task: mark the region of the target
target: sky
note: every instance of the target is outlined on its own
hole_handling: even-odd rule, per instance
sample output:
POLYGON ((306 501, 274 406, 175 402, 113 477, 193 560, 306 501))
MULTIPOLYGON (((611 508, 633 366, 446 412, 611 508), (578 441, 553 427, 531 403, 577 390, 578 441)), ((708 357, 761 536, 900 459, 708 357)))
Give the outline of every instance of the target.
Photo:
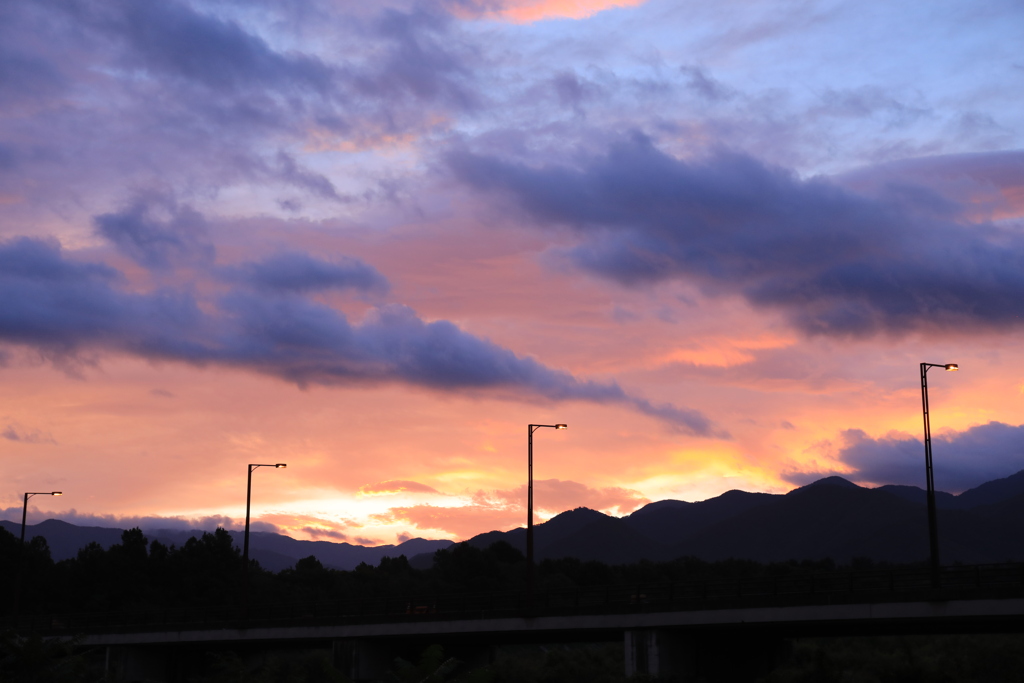
POLYGON ((868 486, 925 484, 919 363, 958 363, 961 371, 928 373, 936 488, 956 493, 1024 469, 1024 62, 1024 7, 1017 0, 823 1, 538 0, 56 1, 0 3, 0 512, 19 521, 24 491, 64 491, 30 499, 29 518, 106 526, 239 528, 244 520, 247 464, 288 463, 252 472, 252 527, 302 538, 377 545, 418 537, 459 539, 524 525, 528 424, 569 424, 533 434, 537 521, 580 505, 620 516, 661 499, 703 500, 733 489, 782 493, 831 474, 868 486))

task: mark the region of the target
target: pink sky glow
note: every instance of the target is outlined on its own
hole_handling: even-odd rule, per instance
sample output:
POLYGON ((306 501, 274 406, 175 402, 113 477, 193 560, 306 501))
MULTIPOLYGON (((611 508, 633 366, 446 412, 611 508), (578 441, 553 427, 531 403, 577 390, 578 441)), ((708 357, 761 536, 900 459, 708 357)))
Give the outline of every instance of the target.
POLYGON ((534 434, 537 518, 581 506, 621 515, 661 499, 702 500, 734 488, 781 493, 833 473, 865 485, 924 483, 918 362, 958 362, 960 373, 929 373, 937 488, 957 492, 1024 469, 1024 113, 1022 109, 1024 14, 1018 2, 992 2, 984 14, 964 0, 913 5, 881 2, 683 4, 667 1, 388 2, 372 8, 325 0, 272 4, 84 0, 76 7, 18 2, 0 24, 0 200, 0 506, 6 519, 19 520, 24 491, 63 490, 62 498, 33 497, 29 522, 55 517, 79 524, 239 528, 244 518, 246 464, 287 462, 287 469, 259 468, 253 474, 253 517, 259 527, 303 538, 381 545, 412 537, 459 539, 525 524, 527 424, 569 424, 534 434))

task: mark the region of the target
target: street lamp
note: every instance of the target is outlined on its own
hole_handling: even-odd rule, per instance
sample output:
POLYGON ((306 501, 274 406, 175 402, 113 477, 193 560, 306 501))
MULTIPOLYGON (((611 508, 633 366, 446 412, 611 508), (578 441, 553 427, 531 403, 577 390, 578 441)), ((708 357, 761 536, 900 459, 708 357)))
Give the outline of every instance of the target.
POLYGON ((536 430, 543 427, 563 430, 567 428, 566 424, 545 425, 537 424, 528 424, 528 509, 527 532, 527 558, 528 568, 527 587, 528 607, 532 612, 534 589, 534 570, 533 505, 533 435, 536 430))
POLYGON ((12 615, 16 618, 18 614, 19 608, 21 586, 23 581, 24 569, 26 558, 26 552, 24 546, 24 542, 26 527, 27 507, 28 499, 33 496, 38 495, 62 496, 62 492, 58 491, 50 492, 24 492, 23 511, 20 536, 19 561, 18 576, 15 586, 12 615))
POLYGON ((947 371, 958 371, 958 364, 953 363, 943 364, 921 363, 920 366, 924 429, 924 440, 926 467, 927 498, 929 533, 931 582, 934 589, 939 587, 939 548, 937 526, 937 517, 933 471, 929 407, 927 384, 927 373, 930 368, 937 367, 943 368, 947 371))
POLYGON ((287 464, 282 463, 275 464, 248 464, 247 492, 246 513, 243 550, 243 556, 246 578, 248 582, 249 564, 249 541, 250 521, 251 489, 252 473, 255 468, 262 467, 287 468, 287 464))
POLYGON ((61 496, 63 492, 57 491, 51 492, 27 492, 24 494, 23 513, 21 527, 20 541, 22 546, 24 545, 24 540, 26 527, 27 505, 29 498, 35 495, 42 495, 61 496))

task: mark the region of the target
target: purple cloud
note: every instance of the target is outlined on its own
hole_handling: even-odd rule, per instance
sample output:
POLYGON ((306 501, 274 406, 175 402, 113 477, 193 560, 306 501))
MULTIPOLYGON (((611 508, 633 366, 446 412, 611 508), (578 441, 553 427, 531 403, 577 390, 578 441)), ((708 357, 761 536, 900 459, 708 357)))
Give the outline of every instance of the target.
MULTIPOLYGON (((1008 476, 1024 468, 1024 425, 1014 426, 998 422, 989 422, 963 431, 933 435, 933 463, 936 486, 940 490, 958 493, 988 481, 1008 476)), ((894 435, 873 439, 860 429, 843 431, 844 445, 838 453, 838 460, 855 471, 841 474, 834 471, 787 474, 783 477, 794 483, 804 484, 835 474, 857 481, 881 485, 892 484, 924 487, 925 471, 923 442, 918 437, 894 435)))
POLYGON ((99 3, 79 3, 96 30, 119 41, 125 51, 124 59, 131 68, 142 68, 170 77, 181 78, 219 91, 255 88, 308 88, 323 92, 331 86, 332 70, 318 59, 300 54, 283 54, 272 49, 263 39, 248 32, 236 23, 198 12, 181 2, 140 3, 116 1, 99 3))
MULTIPOLYGON (((1024 236, 989 223, 976 224, 965 218, 965 208, 922 187, 890 184, 875 196, 858 195, 820 177, 806 180, 742 154, 718 151, 701 161, 683 161, 659 151, 646 136, 638 135, 612 145, 605 155, 586 158, 576 165, 530 166, 464 150, 449 153, 448 165, 461 181, 479 190, 501 194, 540 224, 572 226, 581 237, 581 244, 565 254, 581 268, 631 287, 678 277, 701 284, 707 293, 737 293, 756 306, 783 309, 795 326, 809 334, 864 336, 880 332, 901 333, 917 329, 1012 328, 1024 322, 1024 236)), ((1016 154, 1017 164, 1024 169, 1024 154, 1016 154)))
POLYGON ((40 444, 44 443, 53 444, 57 444, 52 436, 39 430, 27 430, 22 428, 18 428, 9 424, 0 433, 0 437, 11 441, 29 444, 40 444))
POLYGON ((383 10, 373 27, 374 34, 389 44, 378 68, 367 75, 360 75, 357 81, 360 91, 380 94, 400 92, 424 101, 441 101, 460 109, 472 109, 478 104, 476 95, 466 86, 472 79, 469 65, 481 57, 473 49, 454 38, 452 34, 452 22, 449 14, 431 9, 422 4, 406 12, 388 8, 383 10))
MULTIPOLYGON (((301 386, 399 382, 445 391, 486 391, 544 398, 624 404, 660 420, 684 433, 725 438, 700 412, 667 404, 657 405, 631 395, 614 382, 584 381, 470 334, 445 320, 426 322, 407 307, 393 304, 375 308, 356 326, 337 310, 290 292, 273 296, 244 289, 233 290, 212 301, 199 301, 192 290, 160 289, 144 294, 116 289, 119 273, 108 267, 68 261, 55 243, 24 238, 0 244, 0 299, 10 303, 0 308, 0 341, 30 346, 50 355, 67 357, 88 350, 130 353, 144 358, 235 367, 278 377, 301 386)), ((253 265, 248 272, 255 278, 263 277, 285 291, 320 285, 340 274, 309 258, 294 256, 253 265), (309 265, 321 269, 310 278, 309 265)), ((356 267, 354 272, 371 277, 372 272, 356 267)))
POLYGON ((208 237, 206 222, 202 215, 189 206, 179 206, 173 198, 156 193, 142 193, 134 198, 125 208, 118 212, 102 214, 93 218, 96 232, 110 241, 121 251, 143 266, 153 269, 165 269, 177 264, 194 262, 212 263, 216 252, 208 237))
POLYGON ((332 261, 321 260, 299 251, 285 251, 258 262, 247 263, 236 267, 222 269, 224 279, 269 291, 302 293, 332 289, 354 289, 366 292, 386 293, 391 288, 386 278, 374 267, 358 259, 343 256, 332 261))
MULTIPOLYGON (((106 195, 112 186, 174 188, 181 196, 244 184, 296 189, 316 200, 334 203, 367 202, 387 193, 384 185, 395 181, 379 168, 361 169, 358 186, 346 193, 334 184, 335 176, 313 169, 304 151, 371 146, 375 141, 431 129, 457 112, 475 106, 474 74, 481 61, 474 45, 448 15, 419 6, 358 7, 324 4, 293 11, 282 7, 267 7, 268 24, 252 22, 249 6, 180 2, 138 3, 127 1, 68 0, 56 3, 7 3, 0 12, 0 103, 8 114, 0 128, 0 194, 27 201, 26 206, 52 206, 56 187, 60 200, 82 205, 87 198, 106 195)), ((268 200, 298 207, 301 199, 279 194, 268 200)))

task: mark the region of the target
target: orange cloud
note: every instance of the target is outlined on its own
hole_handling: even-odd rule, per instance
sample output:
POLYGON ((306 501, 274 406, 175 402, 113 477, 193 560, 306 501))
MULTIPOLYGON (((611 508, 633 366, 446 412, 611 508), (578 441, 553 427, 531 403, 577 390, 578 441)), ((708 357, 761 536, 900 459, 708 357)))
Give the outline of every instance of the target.
POLYGON ((473 505, 454 507, 441 507, 429 505, 414 506, 393 508, 387 512, 371 516, 377 521, 384 524, 407 524, 421 530, 441 530, 464 540, 490 530, 506 530, 525 523, 521 512, 505 508, 473 505))
POLYGON ((390 480, 361 486, 359 490, 360 495, 368 496, 379 495, 391 495, 403 492, 424 493, 442 495, 439 491, 429 486, 414 481, 402 480, 390 480))
MULTIPOLYGON (((424 505, 391 508, 387 512, 371 515, 372 519, 382 524, 393 525, 409 524, 421 530, 440 530, 464 539, 489 530, 505 530, 524 525, 525 519, 526 485, 507 490, 478 491, 466 505, 447 507, 424 505)), ((650 502, 637 491, 620 487, 591 488, 577 482, 548 479, 534 482, 535 512, 538 516, 555 514, 578 507, 586 507, 616 514, 626 514, 650 502)))
MULTIPOLYGON (((536 511, 556 514, 574 508, 583 507, 620 514, 627 514, 651 501, 637 491, 620 487, 591 488, 578 482, 549 479, 534 482, 534 505, 536 511)), ((494 491, 489 493, 481 491, 474 496, 474 502, 483 505, 495 505, 520 509, 527 496, 526 485, 514 489, 494 491)))

